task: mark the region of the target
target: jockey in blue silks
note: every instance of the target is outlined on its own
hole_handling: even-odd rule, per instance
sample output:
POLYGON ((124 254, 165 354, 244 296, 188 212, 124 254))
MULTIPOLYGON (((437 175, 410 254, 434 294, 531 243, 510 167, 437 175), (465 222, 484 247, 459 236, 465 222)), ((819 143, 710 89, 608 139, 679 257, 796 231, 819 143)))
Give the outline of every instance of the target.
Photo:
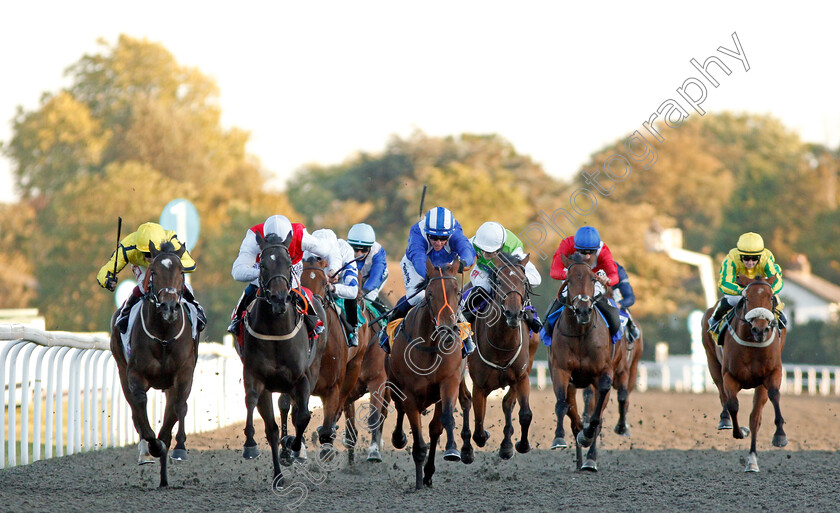
MULTIPOLYGON (((437 267, 445 266, 454 260, 456 256, 460 258, 462 268, 470 266, 475 262, 476 254, 473 246, 463 233, 461 226, 447 208, 435 207, 428 211, 422 220, 411 227, 406 252, 401 261, 401 268, 407 295, 400 299, 389 317, 389 321, 404 318, 412 307, 422 302, 425 296, 424 291, 417 288, 426 278, 426 259, 430 259, 432 264, 437 267)), ((386 331, 382 330, 380 334, 380 344, 386 352, 390 352, 386 331)), ((471 336, 464 340, 465 351, 467 355, 475 349, 471 336)), ((459 318, 464 322, 463 316, 459 310, 459 318)))
POLYGON ((639 338, 640 334, 632 316, 629 311, 629 307, 635 303, 635 297, 633 289, 629 281, 629 277, 625 269, 621 265, 616 262, 619 279, 618 283, 613 289, 613 298, 619 306, 620 313, 623 317, 627 317, 626 332, 628 343, 628 350, 632 350, 634 341, 639 338))
POLYGON ((361 223, 352 226, 348 232, 347 241, 353 250, 354 256, 357 260, 358 275, 362 288, 361 292, 365 299, 372 301, 376 300, 389 275, 387 267, 386 251, 376 240, 375 231, 369 224, 361 223))

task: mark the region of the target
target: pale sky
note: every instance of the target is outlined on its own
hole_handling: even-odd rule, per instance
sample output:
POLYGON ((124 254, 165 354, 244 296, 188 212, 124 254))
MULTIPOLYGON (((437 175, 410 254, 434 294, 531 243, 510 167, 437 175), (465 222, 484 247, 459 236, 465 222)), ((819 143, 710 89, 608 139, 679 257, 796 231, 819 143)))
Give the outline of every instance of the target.
MULTIPOLYGON (((3 73, 0 82, 0 141, 9 141, 16 105, 36 110, 41 94, 68 85, 62 71, 88 53, 99 51, 95 43, 100 36, 113 45, 121 33, 163 44, 182 65, 196 67, 219 84, 224 127, 236 126, 253 133, 248 148, 280 187, 295 170, 306 163, 337 164, 357 151, 382 151, 392 133, 407 137, 415 128, 436 136, 463 133, 497 133, 511 141, 520 153, 531 155, 550 175, 567 178, 599 148, 638 129, 667 98, 680 99, 675 90, 688 78, 701 76, 688 61, 716 55, 732 69, 731 76, 713 70, 721 86, 709 89, 702 108, 710 112, 733 110, 773 114, 807 140, 837 147, 840 142, 840 98, 836 54, 840 47, 839 6, 828 2, 692 2, 619 2, 613 6, 600 2, 385 2, 267 2, 165 1, 123 2, 82 0, 50 2, 28 0, 0 5, 0 43, 3 73), (736 31, 751 70, 716 50, 721 46, 735 50, 732 33, 736 31)), ((14 201, 9 161, 0 156, 0 201, 14 201)))

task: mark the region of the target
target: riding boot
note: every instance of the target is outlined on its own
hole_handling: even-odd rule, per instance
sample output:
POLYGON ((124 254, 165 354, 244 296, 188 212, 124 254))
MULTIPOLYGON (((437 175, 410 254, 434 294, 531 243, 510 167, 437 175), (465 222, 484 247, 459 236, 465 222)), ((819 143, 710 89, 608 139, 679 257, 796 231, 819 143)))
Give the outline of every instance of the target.
POLYGON ((310 340, 317 340, 319 336, 324 330, 323 322, 321 321, 316 313, 305 313, 303 316, 303 320, 307 330, 310 340))
POLYGON ((182 294, 182 297, 196 308, 196 314, 197 332, 203 332, 206 326, 207 320, 206 314, 202 306, 198 302, 195 297, 191 285, 184 283, 182 294))
POLYGON ((525 307, 526 313, 524 319, 531 332, 539 334, 543 326, 543 324, 539 318, 534 307, 529 305, 525 307))
POLYGON ((635 340, 639 338, 640 334, 639 330, 634 321, 632 317, 633 316, 629 316, 627 324, 627 329, 628 341, 631 345, 635 340))
POLYGON ((719 301, 715 310, 710 318, 708 322, 710 329, 714 329, 720 322, 726 314, 732 307, 729 303, 726 297, 722 297, 719 301))
POLYGON ((784 329, 787 328, 788 324, 788 320, 786 316, 782 310, 777 309, 776 312, 778 323, 780 329, 784 329))
MULTIPOLYGON (((465 358, 475 350, 475 346, 474 342, 472 338, 472 333, 471 330, 463 340, 463 345, 462 358, 465 358)), ((459 310, 458 315, 458 321, 461 323, 467 323, 464 312, 459 310)))
POLYGON ((347 341, 348 347, 358 347, 358 318, 357 301, 356 297, 351 299, 344 299, 345 312, 347 325, 347 341))
POLYGON ((257 287, 252 284, 249 284, 240 297, 238 302, 231 315, 232 321, 227 329, 228 332, 237 337, 239 332, 239 327, 242 321, 242 313, 246 310, 248 306, 256 297, 257 287))
POLYGON ((123 305, 117 318, 116 324, 121 334, 125 334, 127 330, 131 309, 142 297, 132 293, 128 298, 123 305))
POLYGON ((611 339, 614 340, 621 327, 621 322, 618 308, 611 305, 606 297, 602 297, 596 302, 596 306, 604 316, 607 322, 611 339))
MULTIPOLYGON (((349 314, 346 317, 345 312, 339 312, 339 318, 343 328, 346 334, 347 342, 348 347, 358 347, 357 332, 356 333, 357 328, 356 325, 348 320, 349 314)), ((345 310, 348 306, 348 300, 344 299, 345 310)), ((352 304, 355 309, 355 302, 352 304)))
MULTIPOLYGON (((387 318, 387 324, 389 324, 395 320, 405 318, 411 307, 404 295, 397 303, 395 307, 392 309, 387 318)), ((389 340, 386 328, 384 327, 380 330, 379 337, 379 344, 386 353, 390 355, 390 347, 389 340)))
POLYGON ((378 336, 378 342, 380 346, 386 353, 386 354, 390 354, 390 348, 389 339, 385 328, 384 327, 380 329, 378 336))
POLYGON ((563 303, 559 298, 555 298, 551 304, 545 316, 545 321, 543 324, 543 328, 546 332, 549 338, 551 337, 553 330, 553 323, 550 322, 549 317, 555 312, 562 307, 563 303))

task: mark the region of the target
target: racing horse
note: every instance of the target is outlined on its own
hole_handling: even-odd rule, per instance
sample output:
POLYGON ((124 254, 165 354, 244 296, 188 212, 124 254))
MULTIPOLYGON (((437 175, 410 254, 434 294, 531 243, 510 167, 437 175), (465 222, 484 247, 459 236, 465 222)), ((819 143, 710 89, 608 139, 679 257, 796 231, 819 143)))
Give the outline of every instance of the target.
POLYGON ((718 429, 733 429, 733 438, 742 439, 751 434, 751 443, 746 472, 758 472, 756 441, 761 422, 762 409, 769 398, 774 407, 776 430, 772 439, 772 446, 783 447, 787 445, 787 438, 783 428, 784 422, 780 408, 780 390, 783 374, 781 356, 785 343, 786 329, 779 327, 774 314, 775 306, 772 286, 777 278, 773 276, 769 281, 760 276, 754 279, 739 274, 737 281, 743 288, 742 293, 743 297, 735 308, 730 322, 729 316, 720 322, 727 323, 721 332, 722 348, 716 345, 706 327, 714 309, 707 309, 702 321, 703 333, 702 341, 706 352, 708 365, 713 380, 718 389, 722 408, 721 419, 718 429), (737 395, 740 390, 755 388, 749 429, 738 424, 739 403, 737 395))
POLYGON ((492 295, 485 310, 477 313, 474 327, 476 349, 468 358, 468 367, 473 385, 472 395, 463 383, 461 394, 468 400, 460 399, 464 412, 462 459, 466 464, 473 460, 473 450, 470 444, 469 407, 474 405, 475 431, 473 439, 479 447, 483 447, 490 435, 484 426, 487 396, 494 390, 509 387, 502 403, 505 418, 504 437, 498 453, 502 459, 510 459, 513 455, 514 446, 511 440, 513 434, 512 415, 514 403, 518 400, 520 408, 519 419, 521 430, 521 440, 516 443, 516 450, 523 454, 529 452, 528 432, 533 415, 529 406, 530 384, 529 376, 538 342, 529 336, 529 330, 523 319, 526 312, 523 308, 528 304, 530 290, 524 267, 529 261, 528 254, 521 260, 507 253, 503 253, 492 258, 496 269, 491 273, 492 295))
MULTIPOLYGON (((264 238, 257 232, 256 239, 260 249, 259 266, 259 288, 257 297, 249 307, 244 319, 243 376, 247 412, 243 458, 254 459, 261 454, 254 439, 253 410, 257 408, 264 422, 267 437, 272 453, 273 475, 272 488, 277 489, 284 487, 284 478, 280 469, 281 457, 284 464, 291 464, 287 446, 281 455, 279 430, 275 419, 271 393, 276 392, 288 394, 296 407, 293 416, 296 435, 291 443, 291 451, 300 451, 304 434, 311 417, 309 406, 310 391, 317 381, 325 338, 320 336, 317 344, 310 341, 303 317, 306 308, 298 308, 297 300, 306 301, 292 289, 292 263, 288 248, 292 239, 292 233, 283 240, 271 233, 264 238)), ((320 304, 316 299, 313 306, 320 319, 326 318, 320 304)))
POLYGON ((612 384, 614 347, 611 343, 608 326, 595 306, 601 295, 595 296, 596 276, 579 255, 560 256, 567 269, 567 278, 558 292, 558 297, 562 297, 562 289, 566 287, 566 298, 564 308, 554 326, 549 354, 549 364, 556 400, 555 409, 557 424, 551 449, 568 447, 563 426, 564 417, 568 415, 576 442, 577 469, 597 472, 597 436, 600 432, 603 411, 612 384), (598 393, 597 401, 588 424, 584 427, 577 409, 576 389, 596 385, 598 393), (586 462, 582 461, 582 447, 589 447, 586 462))
POLYGON ((385 362, 390 384, 394 387, 392 394, 397 411, 397 421, 392 436, 392 445, 398 449, 405 447, 407 441, 403 428, 403 417, 408 416, 413 438, 412 455, 415 465, 415 490, 422 489, 423 485, 431 486, 435 467, 436 444, 445 428, 446 434, 444 461, 461 461, 461 456, 456 445, 454 434, 455 425, 454 410, 465 368, 465 361, 461 355, 461 327, 457 324, 460 289, 456 275, 462 270, 460 258, 456 257, 452 263, 442 267, 435 267, 427 258, 425 279, 419 286, 425 289, 425 300, 411 309, 393 337, 392 349, 385 362), (435 408, 429 427, 430 446, 423 441, 421 413, 433 404, 435 408))
POLYGON ((125 354, 120 333, 115 324, 116 314, 112 317, 110 348, 116 363, 124 395, 131 409, 134 426, 142 440, 141 453, 146 449, 152 456, 160 460, 160 487, 168 487, 167 455, 172 439, 172 429, 177 421, 176 445, 170 457, 175 460, 187 460, 185 445, 186 436, 184 425, 197 357, 199 334, 193 335, 195 319, 189 318, 182 299, 184 273, 181 258, 185 250, 183 245, 176 252, 171 242, 164 242, 159 249, 150 241, 151 262, 145 275, 143 288, 146 292, 142 298, 137 321, 133 326, 129 335, 130 355, 125 354), (164 391, 166 402, 162 425, 156 438, 147 414, 147 393, 150 387, 164 391))

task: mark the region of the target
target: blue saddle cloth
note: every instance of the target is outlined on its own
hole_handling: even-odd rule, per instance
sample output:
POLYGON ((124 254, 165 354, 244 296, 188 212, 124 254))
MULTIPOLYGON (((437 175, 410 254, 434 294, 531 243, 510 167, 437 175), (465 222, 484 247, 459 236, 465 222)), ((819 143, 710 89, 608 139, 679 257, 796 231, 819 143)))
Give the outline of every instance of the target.
MULTIPOLYGON (((565 308, 565 304, 548 316, 544 325, 540 332, 540 337, 544 345, 550 347, 552 342, 551 333, 549 329, 553 331, 553 327, 565 308)), ((621 309, 619 309, 619 314, 621 322, 621 326, 619 330, 612 338, 611 342, 614 344, 620 340, 624 333, 626 324, 629 319, 629 315, 621 309)), ((609 324, 606 318, 599 308, 596 307, 596 310, 608 327, 609 324)), ((608 299, 611 305, 617 308, 617 304, 612 299, 608 299)))

